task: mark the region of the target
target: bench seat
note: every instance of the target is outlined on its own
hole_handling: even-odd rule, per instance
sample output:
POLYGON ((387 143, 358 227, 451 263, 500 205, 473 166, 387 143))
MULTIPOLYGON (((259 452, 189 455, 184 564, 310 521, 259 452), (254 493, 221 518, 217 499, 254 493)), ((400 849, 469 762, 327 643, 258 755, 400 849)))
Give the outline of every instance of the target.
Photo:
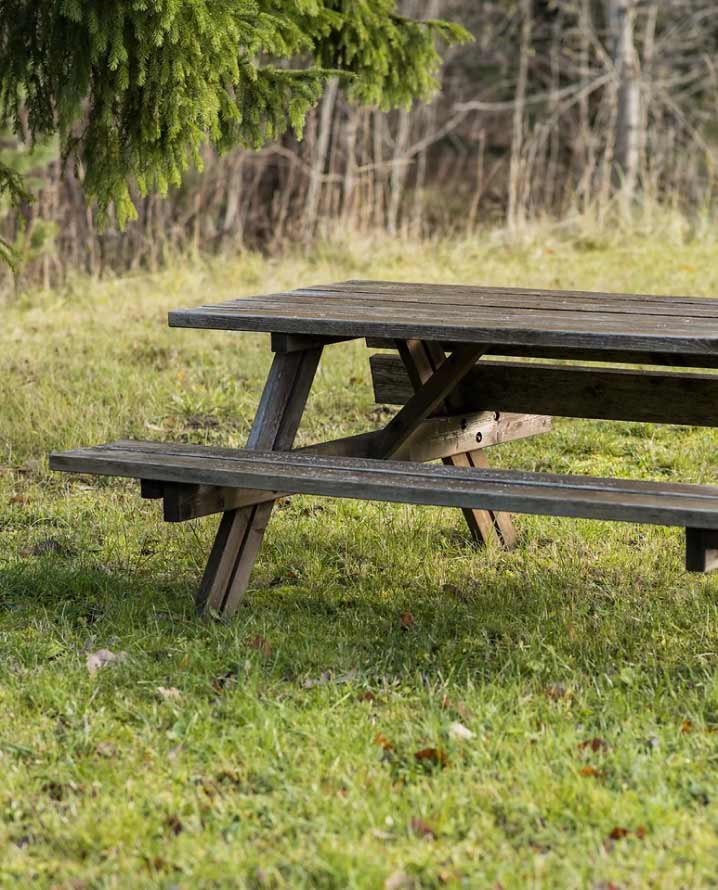
POLYGON ((718 487, 495 469, 413 464, 400 461, 331 457, 303 453, 219 448, 184 444, 126 441, 52 454, 49 467, 61 471, 135 478, 156 483, 220 486, 269 492, 273 491, 429 505, 656 524, 693 529, 706 546, 718 525, 718 487))

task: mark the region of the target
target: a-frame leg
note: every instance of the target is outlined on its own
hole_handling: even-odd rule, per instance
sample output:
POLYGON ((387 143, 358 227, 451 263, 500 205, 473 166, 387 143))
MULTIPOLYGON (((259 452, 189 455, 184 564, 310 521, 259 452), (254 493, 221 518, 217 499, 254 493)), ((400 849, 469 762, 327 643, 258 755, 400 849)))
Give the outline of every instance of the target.
MULTIPOLYGON (((197 607, 202 610, 213 610, 227 617, 233 614, 241 603, 269 521, 274 501, 270 501, 224 512, 197 596, 197 607)), ((322 352, 322 347, 275 354, 246 447, 264 450, 288 450, 292 447, 322 352)))
MULTIPOLYGON (((420 388, 446 359, 445 351, 438 343, 414 340, 396 342, 399 352, 415 390, 420 388)), ((463 509, 463 513, 473 539, 480 543, 492 542, 506 549, 513 547, 516 541, 516 534, 509 513, 474 509, 463 509)), ((484 467, 489 464, 483 450, 478 449, 442 459, 445 464, 466 467, 484 467)), ((445 401, 447 411, 452 412, 452 398, 450 394, 445 401)))

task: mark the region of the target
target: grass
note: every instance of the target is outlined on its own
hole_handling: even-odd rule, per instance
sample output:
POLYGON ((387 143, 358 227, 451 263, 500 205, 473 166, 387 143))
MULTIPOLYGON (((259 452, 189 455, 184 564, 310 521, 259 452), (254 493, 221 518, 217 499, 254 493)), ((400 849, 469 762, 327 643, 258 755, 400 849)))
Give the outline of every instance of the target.
MULTIPOLYGON (((468 544, 459 512, 295 497, 276 510, 245 606, 231 623, 198 621, 191 604, 217 520, 165 527, 155 503, 141 501, 134 483, 49 474, 48 451, 125 436, 242 444, 269 361, 265 337, 167 330, 167 309, 306 283, 357 276, 702 294, 718 293, 716 241, 667 233, 659 240, 637 235, 573 241, 535 238, 512 248, 490 238, 472 243, 324 245, 310 256, 268 260, 253 256, 98 283, 77 279, 60 292, 31 294, 4 310, 0 350, 0 885, 66 888, 152 887, 333 888, 714 887, 718 878, 718 689, 716 581, 683 573, 679 530, 518 516, 521 544, 515 552, 477 551, 468 544), (128 655, 90 676, 86 655, 103 648, 128 655), (462 741, 450 732, 457 721, 474 733, 462 741)), ((492 451, 492 462, 501 466, 712 482, 718 466, 714 432, 676 427, 560 421, 551 435, 492 451)), ((303 441, 369 429, 381 418, 368 387, 367 350, 358 344, 328 350, 302 432, 303 441)))

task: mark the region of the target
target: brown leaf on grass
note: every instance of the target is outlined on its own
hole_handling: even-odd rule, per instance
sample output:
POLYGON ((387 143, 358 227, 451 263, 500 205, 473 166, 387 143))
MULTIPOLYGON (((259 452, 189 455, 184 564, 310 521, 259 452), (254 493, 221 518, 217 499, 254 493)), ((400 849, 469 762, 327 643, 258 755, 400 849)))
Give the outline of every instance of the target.
POLYGON ((647 834, 647 830, 644 825, 640 825, 634 830, 619 826, 614 827, 607 838, 612 841, 620 840, 632 835, 641 840, 645 838, 647 834))
POLYGON ((608 835, 609 839, 614 841, 622 839, 628 836, 630 833, 629 829, 619 826, 615 826, 608 835))
POLYGON ((365 690, 358 695, 358 700, 363 702, 372 703, 376 701, 376 697, 370 690, 365 690))
POLYGON ((179 701, 182 697, 182 693, 175 687, 167 687, 159 686, 156 691, 163 700, 172 701, 179 701))
POLYGON ((102 649, 87 655, 86 664, 88 672, 93 675, 102 668, 124 661, 127 657, 127 652, 121 652, 115 653, 107 649, 102 649))
POLYGON ((589 750, 595 753, 607 751, 609 747, 607 742, 603 739, 598 737, 585 740, 579 743, 577 747, 581 750, 585 751, 589 750))
POLYGON ((434 829, 427 823, 419 817, 413 817, 411 820, 411 828, 414 834, 420 837, 434 840, 436 836, 434 829))
POLYGON ((95 754, 104 758, 112 758, 116 756, 117 750, 115 746, 112 742, 106 741, 97 744, 95 748, 95 754))
POLYGON ((446 767, 448 764, 448 757, 442 749, 429 747, 415 752, 414 757, 418 764, 429 767, 446 767))
POLYGON ((19 505, 26 505, 29 501, 28 497, 24 495, 17 494, 10 497, 9 499, 9 503, 19 505))
POLYGON ((165 826, 173 835, 178 836, 183 830, 183 825, 179 817, 174 814, 170 814, 165 821, 165 826))
POLYGON ((544 689, 545 694, 550 700, 557 701, 569 697, 570 693, 566 686, 560 683, 551 684, 544 689))
POLYGON ((583 777, 601 778, 605 777, 605 772, 597 769, 591 765, 587 765, 580 769, 579 774, 583 777))
POLYGON ((403 631, 407 631, 411 629, 415 624, 415 619, 410 611, 403 611, 400 616, 400 626, 403 631))
POLYGON ((374 738, 374 744, 379 746, 385 750, 393 752, 395 748, 394 744, 386 737, 379 731, 374 738))
POLYGON ((268 640, 260 635, 256 635, 247 642, 249 647, 258 651, 266 658, 272 657, 272 647, 268 640))
POLYGON ((685 734, 693 732, 695 728, 694 724, 690 719, 685 719, 681 724, 680 728, 680 732, 685 734))

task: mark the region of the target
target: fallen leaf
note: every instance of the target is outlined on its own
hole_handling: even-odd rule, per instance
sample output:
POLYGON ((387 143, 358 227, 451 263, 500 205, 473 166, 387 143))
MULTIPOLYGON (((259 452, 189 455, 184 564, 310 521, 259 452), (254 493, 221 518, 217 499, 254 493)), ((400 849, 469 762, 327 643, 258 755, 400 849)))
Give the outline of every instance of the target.
POLYGON ((579 770, 579 774, 583 777, 602 778, 606 775, 604 772, 590 765, 588 765, 583 767, 579 770))
POLYGON ((259 635, 257 635, 248 641, 248 646, 253 649, 260 651, 263 656, 267 658, 271 657, 272 653, 272 647, 268 640, 259 635))
POLYGON ((121 652, 115 653, 108 649, 102 649, 87 655, 86 663, 88 672, 92 675, 96 673, 101 668, 124 661, 127 657, 127 652, 121 652))
POLYGON ((474 738, 475 734, 463 724, 459 722, 453 722, 449 728, 449 734, 452 738, 460 740, 468 740, 474 738))
POLYGON ((609 834, 609 838, 614 841, 625 838, 630 833, 628 829, 624 827, 616 826, 611 831, 609 834))
POLYGON ((637 838, 641 839, 645 838, 647 833, 647 829, 643 825, 639 825, 635 832, 637 838))
POLYGON ((385 890, 409 890, 417 885, 414 879, 405 873, 397 870, 387 877, 384 884, 385 890))
POLYGON ((176 836, 180 834, 183 830, 183 826, 181 821, 176 815, 172 814, 165 819, 165 826, 172 834, 176 836))
POLYGON ((335 684, 340 685, 346 684, 354 681, 358 675, 358 671, 355 667, 349 671, 339 676, 334 680, 335 684))
POLYGON ((24 495, 17 494, 10 497, 9 499, 9 503, 14 504, 21 505, 26 505, 29 501, 28 497, 24 495))
POLYGON ((394 751, 395 747, 393 743, 380 732, 374 737, 373 743, 381 747, 386 751, 394 751))
POLYGON ((358 695, 358 700, 364 702, 372 703, 376 701, 376 696, 370 691, 366 690, 358 695))
POLYGON ((418 836, 430 839, 435 839, 435 833, 432 827, 422 819, 414 816, 411 820, 411 830, 418 836))
POLYGON ((403 611, 400 616, 400 626, 402 630, 407 631, 411 629, 415 625, 415 621, 413 616, 410 611, 403 611))
POLYGON ((99 756, 106 758, 112 758, 116 756, 117 750, 113 743, 106 741, 97 744, 95 748, 95 753, 99 756))
POLYGON ((180 690, 174 687, 166 687, 161 686, 157 687, 158 695, 165 700, 180 700, 182 696, 180 690))
POLYGON ((580 742, 577 747, 582 750, 589 750, 595 753, 608 750, 608 744, 604 739, 597 737, 580 742))
POLYGON ((691 720, 685 719, 681 724, 680 728, 680 732, 686 734, 694 731, 694 725, 691 720))
POLYGON ((438 766, 443 768, 448 765, 448 758, 446 754, 443 750, 437 748, 429 747, 415 752, 414 757, 417 762, 425 766, 438 766))
POLYGON ((325 670, 317 679, 308 678, 302 683, 303 688, 310 689, 315 687, 327 685, 331 679, 331 673, 325 670))

